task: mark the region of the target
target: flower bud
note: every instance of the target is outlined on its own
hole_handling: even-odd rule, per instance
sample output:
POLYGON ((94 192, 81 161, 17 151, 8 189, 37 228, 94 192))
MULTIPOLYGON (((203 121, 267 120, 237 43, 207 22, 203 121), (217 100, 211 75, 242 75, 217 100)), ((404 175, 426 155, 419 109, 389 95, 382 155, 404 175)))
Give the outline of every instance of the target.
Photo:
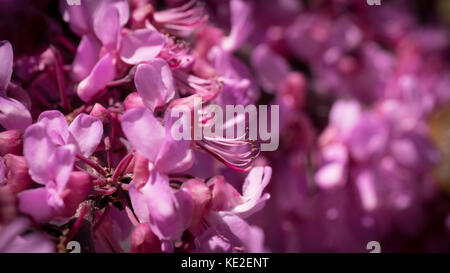
POLYGON ((206 184, 202 181, 198 179, 191 179, 184 183, 183 182, 182 188, 184 188, 188 191, 192 198, 194 202, 194 210, 189 231, 195 236, 199 235, 203 230, 202 224, 201 223, 203 218, 207 212, 211 204, 212 195, 210 190, 206 184))
POLYGON ((150 227, 149 223, 141 223, 134 231, 131 236, 130 252, 135 253, 158 253, 162 252, 161 249, 161 245, 160 241, 156 235, 152 231, 150 227))
POLYGON ((62 195, 65 207, 61 215, 64 217, 69 217, 73 215, 76 211, 79 205, 89 194, 91 190, 91 180, 88 174, 81 172, 72 172, 67 183, 65 192, 62 195))
POLYGON ((0 226, 4 224, 8 224, 10 222, 15 218, 17 213, 16 204, 16 200, 15 195, 10 191, 12 190, 8 187, 0 187, 0 226))
POLYGON ((23 137, 22 132, 18 130, 7 130, 9 131, 0 132, 0 156, 4 156, 4 155, 9 153, 11 154, 22 155, 22 151, 23 137))
POLYGON ((29 174, 27 165, 24 157, 11 154, 6 154, 4 158, 6 169, 7 184, 10 188, 13 193, 18 193, 29 188, 33 183, 29 174))
POLYGON ((143 103, 142 99, 137 92, 133 92, 126 97, 124 101, 124 106, 125 110, 127 110, 138 107, 145 107, 143 103))
POLYGON ((281 103, 293 109, 303 108, 306 102, 307 83, 305 78, 302 73, 296 72, 290 72, 280 85, 279 90, 281 98, 281 103))
POLYGON ((211 209, 215 211, 225 211, 229 210, 233 208, 237 205, 241 203, 241 196, 237 190, 233 186, 227 182, 223 176, 215 176, 208 181, 207 184, 211 191, 212 195, 212 205, 211 209))
POLYGON ((107 121, 110 117, 110 114, 108 110, 100 104, 96 103, 93 107, 90 113, 90 115, 95 117, 102 121, 103 123, 106 119, 107 121))

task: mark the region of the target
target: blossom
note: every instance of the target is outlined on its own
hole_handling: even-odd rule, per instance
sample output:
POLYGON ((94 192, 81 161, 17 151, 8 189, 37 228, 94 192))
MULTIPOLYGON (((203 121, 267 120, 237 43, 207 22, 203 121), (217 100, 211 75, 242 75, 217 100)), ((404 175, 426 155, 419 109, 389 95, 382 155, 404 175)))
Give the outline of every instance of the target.
POLYGON ((4 128, 9 129, 18 129, 23 131, 27 126, 31 124, 31 115, 28 109, 20 102, 14 98, 8 97, 6 92, 11 79, 12 72, 13 66, 13 52, 11 44, 7 41, 0 41, 0 58, 3 60, 0 67, 0 123, 4 128))
POLYGON ((48 111, 42 113, 39 118, 39 122, 30 126, 24 133, 24 154, 31 178, 37 183, 45 186, 27 190, 19 194, 19 207, 23 212, 32 215, 38 222, 46 221, 57 215, 70 215, 76 208, 71 203, 79 203, 89 191, 90 179, 85 173, 73 172, 76 153, 80 153, 88 156, 94 152, 102 135, 102 127, 100 122, 94 118, 83 114, 79 116, 68 126, 64 117, 59 111, 48 111), (81 186, 82 191, 75 190, 81 186))

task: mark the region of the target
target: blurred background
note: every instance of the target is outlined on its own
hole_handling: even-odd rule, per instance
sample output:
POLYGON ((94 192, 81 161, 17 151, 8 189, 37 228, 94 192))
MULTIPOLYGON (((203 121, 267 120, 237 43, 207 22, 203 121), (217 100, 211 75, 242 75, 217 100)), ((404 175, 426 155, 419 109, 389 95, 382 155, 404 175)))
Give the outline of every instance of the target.
MULTIPOLYGON (((379 241, 382 252, 450 252, 450 77, 449 56, 450 0, 381 0, 381 5, 370 5, 364 0, 247 0, 253 4, 251 23, 243 27, 251 31, 248 39, 233 55, 247 66, 258 87, 258 95, 253 104, 280 104, 280 144, 277 151, 263 153, 256 161, 257 165, 269 164, 273 169, 272 179, 267 190, 272 196, 264 209, 251 218, 250 222, 264 228, 267 249, 274 252, 368 252, 366 246, 369 241, 379 241)), ((79 40, 62 20, 57 1, 2 0, 0 10, 0 40, 9 40, 13 44, 15 59, 33 62, 31 56, 39 54, 62 35, 73 41, 79 40)), ((204 2, 208 10, 210 27, 230 30, 230 5, 228 0, 209 0, 204 2)), ((239 188, 244 176, 218 166, 209 166, 212 162, 198 154, 199 162, 191 172, 200 177, 209 177, 208 168, 222 174, 239 188)), ((151 1, 157 8, 174 7, 186 2, 181 0, 151 1)), ((189 41, 199 50, 195 40, 212 32, 199 29, 189 41)), ((15 77, 27 78, 27 71, 15 71, 15 77)))

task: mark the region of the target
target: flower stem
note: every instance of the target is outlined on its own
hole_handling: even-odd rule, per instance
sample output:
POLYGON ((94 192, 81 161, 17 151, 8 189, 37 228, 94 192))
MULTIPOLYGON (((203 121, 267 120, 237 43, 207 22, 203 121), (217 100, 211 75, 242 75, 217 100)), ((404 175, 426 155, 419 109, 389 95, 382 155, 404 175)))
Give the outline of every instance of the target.
POLYGON ((99 173, 106 178, 108 174, 99 164, 87 158, 80 154, 77 154, 76 157, 80 160, 94 169, 99 173))

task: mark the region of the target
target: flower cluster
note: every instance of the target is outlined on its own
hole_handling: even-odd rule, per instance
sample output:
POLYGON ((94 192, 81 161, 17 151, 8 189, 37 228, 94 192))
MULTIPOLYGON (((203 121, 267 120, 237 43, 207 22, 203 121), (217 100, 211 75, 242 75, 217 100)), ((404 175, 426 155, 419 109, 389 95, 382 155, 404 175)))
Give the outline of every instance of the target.
MULTIPOLYGON (((448 251, 450 243, 450 185, 449 163, 450 101, 450 42, 444 0, 429 1, 434 10, 413 6, 424 1, 382 1, 382 6, 372 6, 361 0, 164 0, 95 0, 35 2, 0 0, 0 252, 67 252, 69 241, 79 242, 82 252, 296 252, 302 251, 365 252, 368 241, 379 241, 385 251, 448 251), (216 117, 203 110, 210 106, 250 106, 259 105, 279 106, 280 120, 270 120, 280 132, 280 142, 276 151, 264 152, 261 139, 250 138, 247 126, 245 134, 226 138, 203 137, 177 139, 172 132, 179 119, 172 114, 183 112, 191 122, 187 134, 194 135, 196 128, 211 127, 216 117)), ((245 115, 225 119, 225 127, 235 127, 245 115)))

